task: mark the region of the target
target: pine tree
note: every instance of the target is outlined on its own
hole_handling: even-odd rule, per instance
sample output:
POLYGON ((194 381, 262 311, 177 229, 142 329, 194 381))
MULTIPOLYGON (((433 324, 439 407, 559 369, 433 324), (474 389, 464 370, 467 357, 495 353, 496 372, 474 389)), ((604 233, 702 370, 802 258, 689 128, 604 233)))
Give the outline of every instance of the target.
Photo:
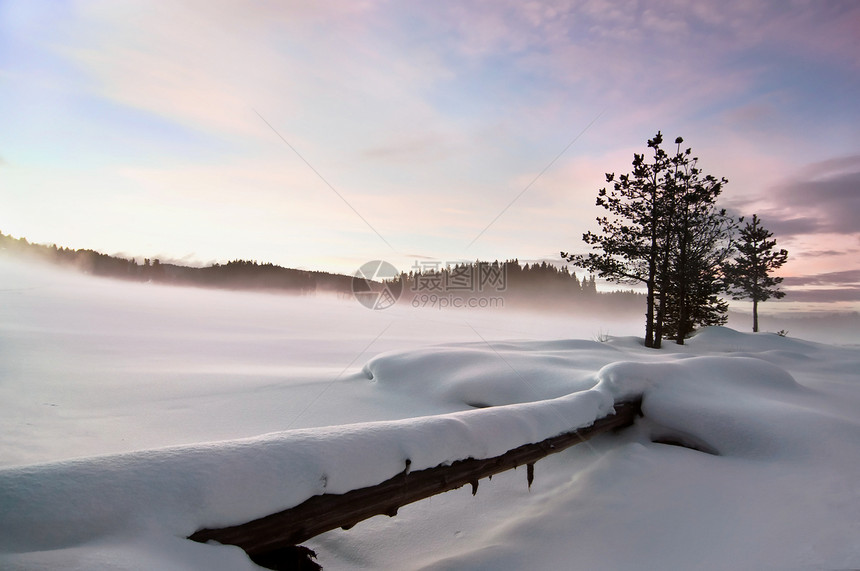
POLYGON ((704 174, 698 166, 698 158, 692 156, 692 149, 680 150, 683 139, 679 137, 675 141, 678 150, 671 159, 673 170, 666 196, 672 201, 671 216, 666 225, 660 274, 660 303, 657 323, 662 329, 659 333, 675 339, 676 343, 683 344, 686 337, 699 325, 720 325, 725 323, 728 304, 718 296, 724 289, 721 273, 722 266, 733 250, 732 236, 735 222, 724 211, 716 206, 716 200, 728 180, 704 174))
POLYGON ((659 248, 662 229, 667 219, 664 198, 669 166, 668 156, 660 146, 664 140, 660 131, 646 143, 653 152, 653 157, 649 163, 643 154, 634 153, 632 173, 621 175, 616 179, 614 173, 606 173, 606 181, 614 186, 609 192, 605 187, 599 190, 596 205, 605 209, 610 215, 597 218, 601 233, 586 232, 582 239, 595 250, 586 255, 561 253, 566 260, 595 273, 600 277, 616 283, 643 283, 646 288, 646 317, 645 346, 660 347, 660 335, 655 336, 657 281, 658 276, 659 248))
POLYGON ((788 252, 784 249, 774 251, 777 241, 770 238, 774 235, 760 224, 760 219, 754 214, 751 222, 747 222, 740 232, 740 239, 737 247, 738 252, 734 259, 726 264, 725 271, 727 288, 732 293, 735 300, 751 299, 753 303, 753 332, 759 332, 758 315, 758 304, 771 298, 782 299, 786 294, 776 287, 784 280, 780 277, 773 277, 768 274, 781 267, 787 260, 788 252))

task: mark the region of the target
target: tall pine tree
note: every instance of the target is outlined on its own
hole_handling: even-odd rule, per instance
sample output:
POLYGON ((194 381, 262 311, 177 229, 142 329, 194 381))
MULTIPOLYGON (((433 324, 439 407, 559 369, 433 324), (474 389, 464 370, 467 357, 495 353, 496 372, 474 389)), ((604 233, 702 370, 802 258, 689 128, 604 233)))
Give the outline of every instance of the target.
POLYGON ((672 159, 671 191, 666 193, 672 200, 672 214, 666 225, 665 254, 661 268, 660 307, 661 315, 657 322, 663 327, 662 334, 675 339, 676 343, 683 344, 685 339, 698 325, 719 325, 725 323, 728 304, 718 297, 725 287, 721 279, 721 267, 733 249, 732 238, 734 223, 725 210, 716 207, 716 200, 728 180, 704 174, 698 166, 698 158, 692 156, 692 149, 680 150, 683 139, 679 137, 675 141, 678 149, 672 159))
POLYGON ((735 300, 751 299, 753 303, 753 332, 759 332, 758 304, 772 298, 779 299, 785 296, 784 292, 777 287, 784 279, 768 275, 773 271, 781 267, 787 260, 788 253, 786 249, 774 250, 777 242, 772 238, 773 234, 761 225, 759 218, 754 214, 752 218, 740 231, 740 238, 737 248, 738 252, 734 259, 726 264, 724 271, 726 276, 726 283, 735 300))
POLYGON ((664 195, 669 165, 668 156, 660 146, 664 140, 660 131, 648 143, 648 147, 653 150, 653 157, 647 161, 644 154, 634 154, 632 173, 620 175, 617 179, 614 173, 606 173, 606 181, 613 185, 612 190, 600 189, 595 204, 605 209, 610 215, 597 218, 601 233, 586 232, 582 239, 595 250, 586 255, 561 253, 563 258, 608 280, 617 283, 643 283, 646 288, 646 320, 645 343, 646 347, 660 347, 660 337, 655 335, 657 283, 660 239, 666 218, 664 195))

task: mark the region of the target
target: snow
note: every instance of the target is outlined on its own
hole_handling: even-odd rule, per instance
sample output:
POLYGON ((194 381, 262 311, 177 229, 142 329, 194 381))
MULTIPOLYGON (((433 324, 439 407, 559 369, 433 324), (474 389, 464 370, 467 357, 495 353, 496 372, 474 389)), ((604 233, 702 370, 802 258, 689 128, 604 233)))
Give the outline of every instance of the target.
POLYGON ((370 311, 348 300, 212 291, 115 282, 0 260, 0 561, 1 569, 257 569, 238 548, 184 540, 197 529, 235 524, 290 507, 317 493, 339 493, 380 482, 404 470, 408 458, 412 471, 467 457, 486 457, 591 423, 621 400, 642 395, 644 416, 629 430, 600 437, 539 462, 531 492, 520 470, 482 481, 476 497, 464 488, 404 507, 396 518, 380 517, 309 540, 325 569, 727 569, 846 569, 860 567, 860 419, 860 349, 716 327, 703 330, 682 347, 671 344, 659 351, 645 349, 634 336, 639 324, 609 323, 616 335, 605 342, 585 340, 608 326, 561 316, 490 312, 370 311))

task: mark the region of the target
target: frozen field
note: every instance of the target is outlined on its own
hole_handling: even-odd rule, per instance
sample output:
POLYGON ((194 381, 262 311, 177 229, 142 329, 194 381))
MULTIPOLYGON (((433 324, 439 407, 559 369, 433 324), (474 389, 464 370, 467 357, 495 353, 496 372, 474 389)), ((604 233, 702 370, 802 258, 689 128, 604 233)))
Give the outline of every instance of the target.
POLYGON ((705 329, 685 346, 646 351, 637 340, 641 324, 509 312, 417 311, 402 307, 372 312, 352 300, 211 291, 108 281, 0 260, 0 569, 254 569, 239 548, 198 544, 182 539, 197 529, 238 523, 295 505, 311 495, 375 484, 401 471, 407 457, 415 470, 466 457, 485 457, 593 422, 626 396, 644 394, 643 419, 620 435, 606 435, 539 462, 531 492, 522 469, 482 481, 476 497, 466 487, 404 508, 396 518, 376 517, 345 531, 330 532, 309 541, 325 569, 854 569, 860 560, 860 350, 767 334, 746 334, 723 328, 705 329), (677 440, 700 450, 658 443, 654 440, 677 440), (594 339, 607 332, 613 336, 602 344, 594 339))

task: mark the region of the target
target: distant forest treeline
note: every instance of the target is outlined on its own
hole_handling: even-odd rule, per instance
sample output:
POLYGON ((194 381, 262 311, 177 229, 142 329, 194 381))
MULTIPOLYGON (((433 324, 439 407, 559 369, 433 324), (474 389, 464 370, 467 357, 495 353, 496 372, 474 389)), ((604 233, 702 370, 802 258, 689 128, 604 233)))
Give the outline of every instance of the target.
MULTIPOLYGON (((441 268, 419 268, 401 275, 403 290, 401 297, 416 307, 433 306, 433 296, 463 300, 481 300, 502 299, 506 307, 536 308, 554 310, 586 307, 597 310, 640 310, 645 297, 631 290, 607 292, 598 292, 594 276, 579 278, 565 266, 559 267, 546 262, 521 264, 518 258, 504 261, 460 263, 441 268)), ((493 307, 493 303, 476 303, 471 307, 493 307)), ((467 303, 455 307, 469 307, 467 303)))
MULTIPOLYGON (((594 277, 580 279, 565 267, 560 268, 547 263, 522 264, 516 259, 500 262, 472 262, 441 268, 420 268, 401 275, 402 283, 401 303, 412 303, 414 307, 428 306, 428 296, 504 300, 502 304, 473 306, 478 307, 537 307, 557 310, 587 306, 591 309, 641 309, 643 296, 632 291, 597 292, 594 277)), ((174 285, 243 290, 257 290, 298 294, 333 293, 352 296, 353 276, 288 268, 269 263, 241 260, 201 267, 194 267, 162 262, 157 259, 144 259, 142 264, 135 260, 105 254, 89 249, 75 249, 31 243, 24 238, 15 238, 0 232, 0 253, 20 255, 80 271, 92 275, 133 281, 158 282, 174 285)))
POLYGON ((351 277, 333 273, 286 268, 269 263, 261 264, 255 261, 238 260, 204 267, 193 267, 161 262, 157 259, 144 259, 143 263, 121 257, 108 255, 89 249, 79 249, 75 250, 54 245, 49 246, 29 243, 25 238, 16 239, 0 232, 0 251, 24 254, 62 266, 73 268, 91 275, 136 281, 164 282, 169 284, 231 289, 264 290, 278 290, 302 294, 320 291, 351 292, 351 277))

